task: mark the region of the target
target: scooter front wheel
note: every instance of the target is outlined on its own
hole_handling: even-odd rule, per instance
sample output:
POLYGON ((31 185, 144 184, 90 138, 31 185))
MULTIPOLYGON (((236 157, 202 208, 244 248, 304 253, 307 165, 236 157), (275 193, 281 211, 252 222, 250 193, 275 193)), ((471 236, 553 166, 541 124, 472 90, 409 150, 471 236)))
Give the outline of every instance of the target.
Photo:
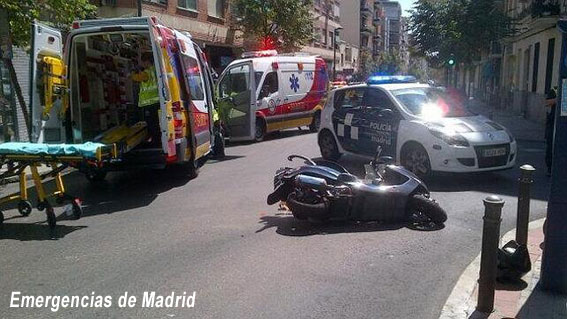
POLYGON ((432 222, 439 225, 444 224, 447 219, 447 213, 440 206, 437 202, 423 194, 415 194, 411 196, 408 202, 408 207, 410 216, 416 214, 422 214, 429 218, 432 222))

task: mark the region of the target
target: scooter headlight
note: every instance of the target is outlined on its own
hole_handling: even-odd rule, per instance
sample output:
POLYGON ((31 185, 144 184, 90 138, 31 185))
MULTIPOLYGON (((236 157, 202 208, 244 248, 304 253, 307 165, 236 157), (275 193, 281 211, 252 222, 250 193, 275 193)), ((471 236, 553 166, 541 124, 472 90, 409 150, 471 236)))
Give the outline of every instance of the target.
POLYGON ((469 147, 470 145, 466 138, 460 134, 455 132, 445 131, 435 128, 431 128, 430 126, 429 131, 433 136, 443 140, 446 143, 453 146, 465 147, 469 147))

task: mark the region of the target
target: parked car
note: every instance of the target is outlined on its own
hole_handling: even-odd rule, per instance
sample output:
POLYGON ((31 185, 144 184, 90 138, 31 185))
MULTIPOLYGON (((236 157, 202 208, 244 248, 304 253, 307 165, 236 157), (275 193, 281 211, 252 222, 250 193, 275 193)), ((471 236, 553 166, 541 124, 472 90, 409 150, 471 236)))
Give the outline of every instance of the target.
POLYGON ((388 155, 420 177, 424 177, 434 172, 470 172, 498 170, 511 168, 515 165, 517 146, 513 136, 503 126, 482 116, 471 113, 463 104, 441 90, 426 84, 417 83, 413 77, 393 76, 372 77, 364 84, 345 87, 331 91, 322 113, 321 127, 318 136, 318 142, 323 158, 336 161, 344 152, 371 157, 378 145, 382 146, 384 155, 388 155))

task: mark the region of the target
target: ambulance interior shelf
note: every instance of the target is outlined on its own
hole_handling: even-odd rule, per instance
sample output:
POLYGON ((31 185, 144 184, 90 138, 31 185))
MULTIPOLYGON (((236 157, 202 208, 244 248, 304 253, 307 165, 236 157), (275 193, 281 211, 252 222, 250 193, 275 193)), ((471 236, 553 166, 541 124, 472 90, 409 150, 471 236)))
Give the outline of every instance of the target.
POLYGON ((159 134, 158 106, 143 108, 138 107, 138 99, 139 83, 134 80, 139 73, 146 72, 140 62, 140 57, 145 53, 152 51, 148 32, 131 32, 129 33, 118 33, 77 36, 73 41, 71 63, 74 63, 75 74, 71 74, 71 84, 79 88, 72 90, 73 94, 71 101, 73 115, 72 132, 74 142, 93 141, 105 143, 117 143, 120 153, 127 152, 136 147, 151 148, 158 148, 160 139, 159 134))

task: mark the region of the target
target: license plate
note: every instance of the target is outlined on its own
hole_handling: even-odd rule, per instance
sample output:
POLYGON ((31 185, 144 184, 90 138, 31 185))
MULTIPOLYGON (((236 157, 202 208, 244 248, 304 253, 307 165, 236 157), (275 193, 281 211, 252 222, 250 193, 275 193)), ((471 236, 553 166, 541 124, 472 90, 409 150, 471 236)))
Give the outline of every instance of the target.
POLYGON ((483 157, 493 157, 506 155, 506 148, 494 148, 492 149, 487 149, 483 150, 483 157))

